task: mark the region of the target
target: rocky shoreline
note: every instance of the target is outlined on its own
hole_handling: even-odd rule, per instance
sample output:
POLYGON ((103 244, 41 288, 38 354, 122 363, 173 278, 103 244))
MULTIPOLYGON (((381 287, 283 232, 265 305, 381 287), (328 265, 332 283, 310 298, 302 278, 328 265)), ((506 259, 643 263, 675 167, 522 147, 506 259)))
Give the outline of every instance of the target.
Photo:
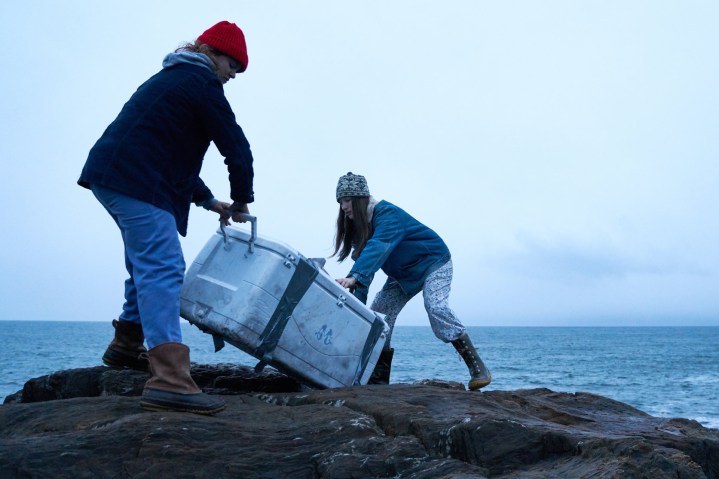
POLYGON ((158 478, 445 478, 719 478, 719 430, 704 428, 696 420, 656 418, 625 404, 588 393, 560 393, 545 389, 475 392, 467 391, 462 384, 430 379, 416 383, 320 390, 311 390, 270 368, 259 374, 245 366, 193 364, 192 377, 205 392, 224 395, 228 409, 213 417, 179 413, 146 412, 139 406, 138 396, 148 375, 142 372, 99 367, 61 371, 28 381, 21 392, 7 397, 0 411, 0 478, 158 478))

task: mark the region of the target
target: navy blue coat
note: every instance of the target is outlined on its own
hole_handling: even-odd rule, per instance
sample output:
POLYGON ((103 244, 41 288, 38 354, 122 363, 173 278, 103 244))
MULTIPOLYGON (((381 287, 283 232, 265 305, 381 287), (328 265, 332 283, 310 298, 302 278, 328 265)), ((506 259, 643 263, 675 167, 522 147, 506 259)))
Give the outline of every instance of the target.
POLYGON ((388 276, 384 288, 390 287, 394 284, 398 284, 406 294, 413 295, 422 290, 426 277, 451 259, 449 249, 439 235, 397 206, 383 200, 376 204, 371 221, 373 229, 373 233, 351 269, 350 274, 364 287, 358 287, 356 294, 361 300, 366 301, 366 291, 371 283, 376 272, 380 269, 388 276))
POLYGON ((249 204, 254 201, 252 155, 249 144, 224 94, 223 86, 215 73, 200 65, 181 63, 163 69, 141 85, 124 106, 116 119, 111 123, 91 150, 78 181, 79 185, 89 188, 91 184, 99 185, 151 204, 172 213, 176 220, 178 233, 186 235, 190 202, 201 202, 214 197, 199 177, 204 156, 211 141, 215 144, 228 167, 232 201, 249 204))

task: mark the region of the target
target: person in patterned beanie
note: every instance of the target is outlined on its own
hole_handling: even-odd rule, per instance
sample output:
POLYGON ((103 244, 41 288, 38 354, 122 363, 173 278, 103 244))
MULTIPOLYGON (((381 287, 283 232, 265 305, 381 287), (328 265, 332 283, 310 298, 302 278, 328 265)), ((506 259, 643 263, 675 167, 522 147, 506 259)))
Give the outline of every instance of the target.
POLYGON ((476 390, 489 385, 493 377, 482 361, 465 328, 449 306, 448 301, 453 274, 453 267, 449 249, 438 234, 395 205, 385 200, 377 201, 370 193, 365 177, 349 172, 339 178, 336 189, 336 199, 339 204, 333 256, 337 256, 339 263, 350 257, 355 261, 348 275, 336 280, 341 286, 348 289, 366 305, 369 286, 379 268, 388 276, 385 284, 374 298, 371 309, 384 315, 390 330, 384 347, 369 383, 374 384, 388 384, 394 350, 390 345, 392 331, 398 315, 408 301, 421 291, 431 327, 437 338, 453 345, 467 365, 471 376, 468 386, 470 390, 476 390))

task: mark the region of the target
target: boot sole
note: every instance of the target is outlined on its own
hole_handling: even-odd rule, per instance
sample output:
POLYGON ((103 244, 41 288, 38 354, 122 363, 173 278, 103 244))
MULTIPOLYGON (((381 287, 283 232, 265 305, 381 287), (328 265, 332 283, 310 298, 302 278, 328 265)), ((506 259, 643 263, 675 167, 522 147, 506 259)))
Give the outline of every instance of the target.
POLYGON ((226 404, 212 409, 202 409, 180 406, 173 406, 158 404, 142 401, 140 403, 141 407, 147 411, 162 412, 185 412, 206 415, 213 415, 220 412, 226 408, 226 404))
POLYGON ((470 381, 468 385, 468 389, 471 390, 477 390, 482 388, 490 384, 492 380, 491 375, 488 380, 484 380, 470 381))
POLYGON ((154 389, 145 388, 140 401, 141 406, 145 409, 155 411, 168 411, 187 412, 199 414, 211 415, 221 411, 226 408, 226 401, 219 399, 212 399, 211 397, 201 393, 195 394, 186 394, 154 389))

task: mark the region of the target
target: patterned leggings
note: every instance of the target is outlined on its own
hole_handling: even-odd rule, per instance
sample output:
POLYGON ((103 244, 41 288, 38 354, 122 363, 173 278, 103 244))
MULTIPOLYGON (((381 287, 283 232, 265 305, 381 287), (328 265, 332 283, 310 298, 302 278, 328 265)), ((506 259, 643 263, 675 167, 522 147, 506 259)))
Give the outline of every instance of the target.
MULTIPOLYGON (((430 324, 436 337, 446 343, 455 340, 467 331, 449 306, 448 301, 453 273, 453 264, 450 260, 428 276, 423 286, 424 305, 427 312, 430 324)), ((389 331, 384 348, 387 351, 390 347, 391 336, 398 315, 403 308, 414 295, 407 295, 395 281, 387 284, 377 293, 371 306, 372 310, 386 315, 385 320, 389 327, 389 331)))

